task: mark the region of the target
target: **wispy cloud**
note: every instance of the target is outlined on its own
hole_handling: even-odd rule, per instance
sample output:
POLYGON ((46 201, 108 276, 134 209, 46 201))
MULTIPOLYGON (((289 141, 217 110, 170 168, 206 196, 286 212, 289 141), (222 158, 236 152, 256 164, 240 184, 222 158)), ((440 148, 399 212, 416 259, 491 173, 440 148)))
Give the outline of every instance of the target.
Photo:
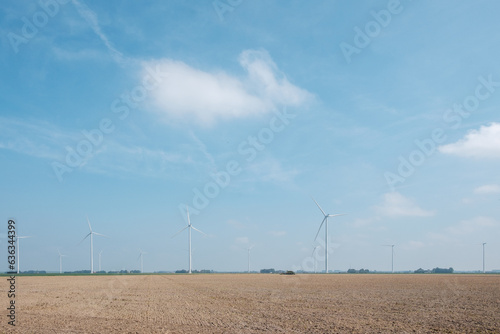
POLYGON ((189 66, 183 62, 170 59, 163 59, 144 63, 145 67, 158 68, 161 73, 168 73, 158 88, 151 94, 153 103, 157 108, 159 113, 167 118, 182 119, 205 125, 212 125, 219 120, 245 117, 267 113, 281 106, 302 106, 312 98, 312 94, 290 83, 284 74, 280 72, 276 65, 266 51, 245 50, 239 57, 240 64, 246 72, 246 77, 240 77, 228 74, 222 71, 205 71, 189 66))
POLYGON ((474 189, 474 193, 477 194, 483 195, 484 194, 495 194, 500 193, 500 186, 496 184, 492 184, 488 185, 485 185, 478 187, 474 189))
POLYGON ((33 157, 49 159, 59 159, 65 154, 64 150, 65 144, 69 143, 77 138, 78 134, 71 133, 63 131, 51 124, 43 121, 35 120, 23 120, 11 118, 0 117, 0 148, 13 151, 33 157))
MULTIPOLYGON (((180 170, 186 170, 190 168, 197 168, 198 164, 194 162, 182 151, 167 151, 160 149, 152 149, 138 144, 130 145, 123 139, 107 137, 101 145, 94 147, 92 154, 85 158, 79 169, 92 173, 103 174, 116 176, 125 174, 129 174, 160 178, 168 178, 174 171, 178 176, 180 170)), ((0 117, 0 149, 12 151, 37 158, 43 159, 50 163, 54 161, 64 163, 67 152, 66 147, 74 148, 84 137, 80 131, 64 130, 50 123, 37 120, 22 120, 11 118, 0 117)))
POLYGON ((424 217, 433 216, 434 212, 425 210, 421 208, 412 200, 407 198, 398 192, 391 192, 385 194, 382 204, 374 207, 377 213, 383 216, 393 217, 404 216, 424 217))
POLYGON ((108 39, 106 35, 102 31, 100 27, 96 13, 89 8, 82 0, 72 0, 78 12, 82 17, 88 23, 90 27, 94 32, 103 42, 109 51, 114 60, 120 63, 124 63, 125 59, 122 53, 117 50, 108 39))
POLYGON ((492 123, 485 126, 481 126, 479 130, 472 130, 467 133, 463 139, 451 144, 440 146, 439 151, 446 154, 455 155, 468 158, 500 158, 500 123, 492 123))

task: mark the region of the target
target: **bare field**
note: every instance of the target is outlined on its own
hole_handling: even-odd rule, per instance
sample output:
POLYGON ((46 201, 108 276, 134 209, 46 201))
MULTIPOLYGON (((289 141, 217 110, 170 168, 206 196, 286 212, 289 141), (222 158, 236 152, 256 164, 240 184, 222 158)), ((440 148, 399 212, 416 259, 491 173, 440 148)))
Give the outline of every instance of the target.
POLYGON ((7 323, 8 298, 3 298, 0 332, 17 333, 264 333, 268 332, 283 333, 500 333, 500 275, 304 275, 288 276, 257 274, 208 274, 202 275, 75 276, 53 277, 16 277, 16 315, 17 325, 14 330, 7 323))

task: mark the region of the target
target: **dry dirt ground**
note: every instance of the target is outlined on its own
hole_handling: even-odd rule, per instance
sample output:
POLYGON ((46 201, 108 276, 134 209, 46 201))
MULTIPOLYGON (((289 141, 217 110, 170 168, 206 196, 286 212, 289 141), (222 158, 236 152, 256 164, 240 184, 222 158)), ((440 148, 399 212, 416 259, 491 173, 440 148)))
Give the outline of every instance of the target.
POLYGON ((52 277, 17 277, 16 288, 16 326, 14 330, 7 323, 8 298, 3 290, 0 332, 5 333, 270 333, 500 333, 500 275, 375 275, 353 274, 280 276, 267 274, 206 274, 200 275, 74 276, 52 277))

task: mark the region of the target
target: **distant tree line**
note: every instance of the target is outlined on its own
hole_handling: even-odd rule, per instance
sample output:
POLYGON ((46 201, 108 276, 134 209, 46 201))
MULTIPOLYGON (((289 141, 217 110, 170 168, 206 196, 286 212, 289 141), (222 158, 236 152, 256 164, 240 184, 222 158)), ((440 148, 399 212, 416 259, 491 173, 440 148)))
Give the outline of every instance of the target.
POLYGON ((362 273, 367 273, 371 272, 367 269, 363 269, 363 268, 359 270, 354 269, 350 269, 346 272, 349 273, 357 273, 364 274, 362 273))
POLYGON ((421 268, 418 269, 413 272, 418 274, 421 273, 435 273, 439 274, 444 273, 453 273, 454 271, 455 270, 451 267, 447 269, 445 268, 441 268, 437 267, 431 270, 428 270, 430 269, 425 270, 421 268))
MULTIPOLYGON (((212 273, 215 271, 211 270, 203 269, 205 270, 192 270, 192 273, 212 273)), ((176 270, 175 273, 188 273, 188 270, 183 269, 181 270, 176 270)))

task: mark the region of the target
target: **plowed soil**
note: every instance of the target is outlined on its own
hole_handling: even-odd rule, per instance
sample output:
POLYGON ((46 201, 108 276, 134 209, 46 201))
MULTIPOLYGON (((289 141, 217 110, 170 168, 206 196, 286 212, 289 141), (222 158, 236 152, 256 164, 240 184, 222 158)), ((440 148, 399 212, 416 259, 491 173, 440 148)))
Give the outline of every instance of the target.
POLYGON ((164 275, 16 277, 16 328, 7 324, 8 301, 5 289, 2 295, 0 331, 5 333, 268 333, 500 333, 500 275, 366 275, 362 274, 306 275, 285 276, 266 274, 207 274, 203 275, 164 275))

